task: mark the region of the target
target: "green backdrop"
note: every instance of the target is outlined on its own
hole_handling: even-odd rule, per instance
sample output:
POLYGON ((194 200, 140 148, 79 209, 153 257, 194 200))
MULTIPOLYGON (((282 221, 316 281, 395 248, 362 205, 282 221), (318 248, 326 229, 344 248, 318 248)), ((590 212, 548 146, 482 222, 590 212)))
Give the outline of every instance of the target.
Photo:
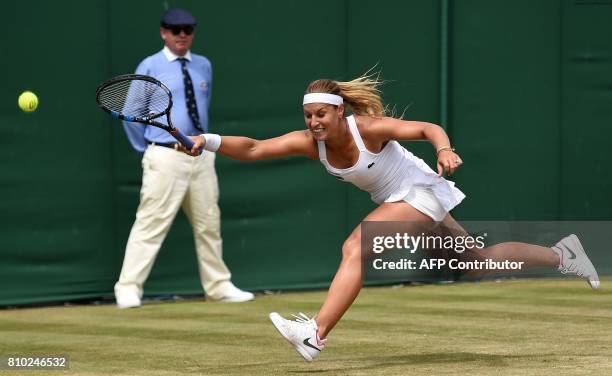
MULTIPOLYGON (((159 19, 166 7, 182 7, 194 12, 200 23, 192 51, 208 56, 213 64, 215 82, 211 112, 211 131, 264 138, 303 128, 300 99, 307 82, 317 78, 350 79, 376 65, 386 80, 384 100, 409 119, 435 122, 444 125, 466 164, 454 180, 469 197, 454 213, 459 220, 612 220, 610 157, 607 146, 612 138, 612 43, 612 3, 608 1, 399 0, 223 1, 40 0, 27 2, 6 2, 1 37, 3 82, 0 86, 0 153, 3 162, 0 183, 0 306, 111 296, 137 205, 141 174, 139 157, 130 148, 119 124, 97 109, 94 98, 96 84, 114 75, 132 72, 141 59, 160 50, 159 19), (25 89, 37 92, 41 105, 35 113, 25 114, 16 107, 17 96, 25 89)), ((220 157, 217 164, 220 181, 224 254, 237 286, 252 290, 327 287, 338 265, 342 240, 374 206, 366 193, 335 181, 318 164, 302 158, 242 164, 220 157)), ((172 228, 145 288, 147 294, 201 294, 191 230, 182 214, 172 228)), ((414 141, 405 145, 432 165, 435 161, 431 145, 414 141)), ((611 274, 612 257, 599 269, 611 274)))

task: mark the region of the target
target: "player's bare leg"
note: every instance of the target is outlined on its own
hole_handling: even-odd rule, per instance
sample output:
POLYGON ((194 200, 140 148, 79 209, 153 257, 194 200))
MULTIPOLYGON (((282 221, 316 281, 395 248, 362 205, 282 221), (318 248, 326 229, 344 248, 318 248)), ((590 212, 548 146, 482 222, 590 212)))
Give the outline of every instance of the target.
MULTIPOLYGON (((324 338, 340 319, 356 298, 362 286, 362 260, 361 237, 361 225, 358 225, 344 243, 342 249, 342 261, 329 289, 327 296, 316 318, 318 326, 318 334, 320 338, 324 338)), ((390 221, 417 222, 433 222, 431 218, 417 210, 407 203, 403 202, 383 203, 368 215, 363 221, 390 221)))
MULTIPOLYGON (((562 239, 553 247, 549 247, 519 242, 505 242, 480 249, 474 248, 462 254, 460 258, 465 261, 490 259, 496 261, 524 262, 521 270, 536 267, 553 267, 565 274, 572 274, 585 279, 593 289, 598 289, 600 285, 599 277, 577 236, 572 234, 562 239)), ((442 223, 455 235, 467 235, 466 231, 448 214, 442 223)), ((473 277, 477 277, 492 273, 508 272, 505 270, 470 270, 467 275, 473 277)))
MULTIPOLYGON (((354 301, 362 286, 362 260, 361 237, 361 226, 357 226, 345 242, 342 248, 342 261, 331 285, 324 303, 315 320, 310 318, 303 314, 294 315, 295 319, 289 320, 282 317, 277 312, 272 312, 269 317, 276 329, 294 348, 306 361, 313 361, 325 347, 327 334, 331 330, 354 301)), ((364 219, 368 221, 385 221, 424 222, 434 224, 431 219, 404 202, 382 204, 364 219)))
MULTIPOLYGON (((551 248, 522 242, 504 242, 480 249, 474 248, 464 253, 461 258, 462 261, 481 260, 490 259, 493 261, 498 261, 523 262, 523 269, 538 267, 557 267, 559 264, 559 257, 551 248)), ((449 213, 443 221, 445 228, 450 229, 454 236, 466 236, 468 234, 454 219, 449 213)), ((470 271, 469 276, 479 276, 491 273, 495 273, 500 271, 483 269, 470 271)))

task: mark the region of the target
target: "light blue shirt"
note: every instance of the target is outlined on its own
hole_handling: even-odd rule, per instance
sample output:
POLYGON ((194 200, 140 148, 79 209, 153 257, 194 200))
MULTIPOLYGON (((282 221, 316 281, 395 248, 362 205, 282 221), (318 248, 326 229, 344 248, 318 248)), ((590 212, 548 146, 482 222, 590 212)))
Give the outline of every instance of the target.
MULTIPOLYGON (((144 59, 137 67, 136 74, 142 74, 154 77, 168 87, 172 94, 173 105, 171 111, 172 124, 184 134, 189 135, 196 135, 208 132, 208 112, 211 98, 212 80, 212 70, 211 63, 206 57, 189 52, 183 57, 187 59, 187 68, 192 79, 202 132, 194 127, 187 110, 184 84, 180 61, 176 60, 180 57, 173 53, 165 46, 161 51, 144 59)), ((144 153, 148 142, 163 143, 172 143, 177 141, 169 133, 157 127, 124 121, 123 124, 128 138, 133 148, 140 153, 144 153)), ((166 116, 154 120, 166 124, 166 116)))

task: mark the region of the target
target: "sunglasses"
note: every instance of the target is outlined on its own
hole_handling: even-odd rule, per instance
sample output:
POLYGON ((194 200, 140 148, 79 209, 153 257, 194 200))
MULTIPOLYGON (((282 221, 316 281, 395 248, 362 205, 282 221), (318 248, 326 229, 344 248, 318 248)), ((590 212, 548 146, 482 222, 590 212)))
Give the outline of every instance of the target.
POLYGON ((194 33, 195 27, 192 25, 164 25, 163 27, 166 29, 170 30, 172 34, 176 36, 183 32, 187 35, 190 35, 194 33))

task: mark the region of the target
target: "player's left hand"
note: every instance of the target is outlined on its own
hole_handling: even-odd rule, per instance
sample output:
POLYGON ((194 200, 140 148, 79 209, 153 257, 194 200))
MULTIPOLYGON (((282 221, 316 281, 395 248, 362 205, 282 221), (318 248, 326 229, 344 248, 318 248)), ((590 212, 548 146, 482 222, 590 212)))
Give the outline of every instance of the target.
POLYGON ((437 162, 438 174, 440 177, 445 171, 449 177, 461 166, 463 162, 459 155, 453 151, 449 150, 443 150, 439 153, 437 162))

